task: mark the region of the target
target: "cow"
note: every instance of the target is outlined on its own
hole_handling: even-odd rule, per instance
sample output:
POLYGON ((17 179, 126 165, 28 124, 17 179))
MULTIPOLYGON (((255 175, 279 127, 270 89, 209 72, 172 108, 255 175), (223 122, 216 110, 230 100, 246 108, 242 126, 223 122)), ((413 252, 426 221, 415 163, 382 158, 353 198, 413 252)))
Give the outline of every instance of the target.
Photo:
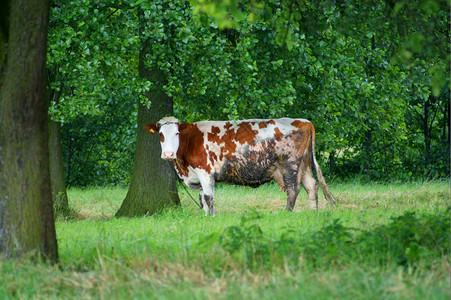
POLYGON ((293 211, 301 183, 307 192, 311 209, 318 209, 318 186, 313 176, 312 167, 316 169, 317 177, 327 201, 334 206, 335 201, 326 184, 320 168, 315 157, 315 130, 313 125, 309 120, 288 118, 274 119, 255 119, 235 121, 204 121, 192 123, 180 123, 175 117, 165 117, 156 123, 146 124, 146 130, 151 134, 159 134, 162 152, 161 159, 172 161, 179 176, 189 188, 200 190, 199 200, 206 215, 215 216, 215 207, 214 184, 218 182, 256 187, 273 180, 280 186, 280 191, 285 190, 287 194, 287 201, 286 210, 293 211))

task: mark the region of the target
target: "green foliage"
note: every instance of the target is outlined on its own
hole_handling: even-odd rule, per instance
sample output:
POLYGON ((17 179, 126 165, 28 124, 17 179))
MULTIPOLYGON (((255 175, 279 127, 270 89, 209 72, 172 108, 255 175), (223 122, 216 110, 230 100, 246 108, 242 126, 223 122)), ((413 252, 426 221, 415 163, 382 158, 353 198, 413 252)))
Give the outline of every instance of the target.
POLYGON ((450 223, 449 209, 435 214, 424 214, 419 216, 412 212, 407 212, 400 216, 393 218, 390 223, 377 226, 369 230, 359 230, 344 226, 338 219, 312 233, 307 233, 291 228, 282 232, 277 236, 272 236, 264 233, 259 225, 255 224, 249 225, 242 221, 241 225, 227 227, 219 237, 212 235, 208 236, 206 241, 200 241, 200 249, 205 248, 204 244, 213 245, 211 238, 237 262, 247 269, 254 270, 265 269, 272 270, 276 267, 282 267, 285 262, 294 268, 340 268, 352 261, 357 264, 365 264, 377 267, 388 264, 395 264, 408 267, 429 267, 444 256, 450 254, 450 223))
POLYGON ((263 3, 254 0, 246 1, 235 0, 227 1, 219 1, 197 0, 189 0, 190 3, 193 8, 193 13, 203 25, 207 25, 210 21, 207 16, 211 16, 220 29, 233 28, 239 26, 241 22, 246 20, 252 22, 257 18, 260 13, 259 11, 264 7, 263 3), (243 2, 247 9, 246 11, 242 10, 243 2))
MULTIPOLYGON (((250 214, 250 217, 246 215, 242 216, 240 226, 228 226, 219 237, 219 243, 227 252, 231 254, 233 258, 243 263, 243 265, 251 270, 255 270, 263 265, 268 265, 272 263, 271 257, 267 254, 271 252, 272 246, 267 241, 260 226, 256 224, 247 226, 246 223, 252 220, 262 218, 255 212, 250 214)), ((215 234, 208 236, 207 241, 201 241, 199 244, 203 246, 206 242, 210 247, 213 243, 208 239, 216 239, 215 234)))
POLYGON ((133 165, 134 146, 136 135, 137 103, 131 104, 122 101, 116 102, 115 99, 110 99, 109 104, 103 108, 103 114, 94 116, 88 115, 75 117, 62 125, 62 136, 63 154, 65 165, 69 167, 66 170, 66 180, 68 185, 81 187, 92 186, 117 185, 118 184, 125 185, 129 183, 130 177, 130 171, 133 165))
MULTIPOLYGON (((444 83, 449 82, 449 10, 447 1, 399 1, 392 5, 385 1, 346 1, 342 3, 331 1, 308 2, 252 1, 123 1, 119 3, 74 0, 69 2, 56 2, 52 9, 49 40, 49 65, 51 86, 56 93, 50 109, 52 117, 68 124, 62 128, 75 128, 70 120, 97 119, 112 112, 120 115, 111 128, 126 128, 133 105, 155 86, 173 98, 175 117, 189 122, 207 119, 224 119, 298 117, 310 119, 317 128, 317 149, 322 155, 323 165, 329 161, 330 175, 342 179, 362 174, 371 180, 449 177, 449 87, 444 83), (139 49, 146 44, 151 45, 145 64, 153 75, 151 80, 140 80, 137 67, 139 49)), ((127 135, 120 139, 131 144, 135 136, 128 130, 122 130, 115 135, 127 135)), ((103 148, 110 148, 108 134, 98 131, 103 148)), ((95 157, 85 151, 77 153, 81 161, 95 161, 95 157)), ((82 144, 88 147, 96 148, 100 141, 86 139, 82 144)), ((112 158, 129 155, 128 151, 119 155, 106 155, 112 158)), ((111 161, 112 165, 125 166, 126 163, 111 161)), ((129 169, 120 167, 119 173, 125 174, 129 169)), ((86 121, 87 127, 97 122, 86 121)), ((95 126, 87 131, 96 132, 95 126)), ((84 170, 75 165, 72 169, 84 170)))
POLYGON ((132 19, 137 19, 133 12, 110 7, 108 2, 100 3, 82 0, 73 1, 56 1, 52 7, 50 18, 48 41, 48 54, 49 86, 57 97, 51 99, 50 112, 53 119, 63 122, 81 114, 99 115, 103 113, 103 108, 108 106, 112 99, 118 98, 123 100, 138 97, 138 90, 146 84, 138 79, 137 68, 137 57, 139 46, 137 35, 138 26, 132 19))
POLYGON ((398 217, 393 218, 390 224, 377 226, 373 231, 365 232, 359 236, 357 240, 362 252, 362 257, 365 257, 367 252, 373 252, 375 258, 379 264, 384 264, 388 260, 394 260, 395 263, 407 266, 415 266, 420 262, 427 267, 433 264, 434 260, 450 253, 450 226, 449 209, 436 215, 428 214, 418 216, 413 212, 408 212, 398 217))
POLYGON ((72 1, 55 1, 52 6, 49 27, 47 64, 49 75, 49 84, 52 94, 49 112, 52 118, 62 123, 62 139, 64 160, 67 166, 67 181, 69 185, 84 186, 113 184, 127 184, 132 163, 134 141, 136 134, 136 120, 137 100, 142 91, 148 90, 148 83, 139 80, 137 64, 139 47, 138 26, 134 12, 113 7, 111 3, 79 0, 72 1))
MULTIPOLYGON (((449 168, 437 167, 440 161, 448 162, 449 142, 442 145, 448 150, 441 153, 434 151, 435 160, 430 162, 428 134, 422 128, 422 122, 411 118, 419 99, 424 103, 439 96, 445 100, 450 88, 444 84, 449 81, 449 45, 446 40, 449 36, 449 5, 446 1, 398 2, 394 6, 384 1, 372 1, 337 3, 330 1, 267 2, 257 9, 259 17, 250 23, 233 17, 237 1, 219 6, 213 1, 197 1, 195 12, 202 12, 211 16, 213 22, 221 22, 225 17, 234 22, 233 29, 241 33, 237 41, 256 40, 249 48, 251 63, 257 66, 252 77, 249 73, 245 79, 250 80, 249 93, 242 96, 239 91, 231 95, 239 95, 236 99, 224 94, 221 99, 230 99, 228 106, 221 110, 236 118, 246 117, 248 111, 254 116, 270 117, 287 115, 308 117, 316 124, 320 150, 329 153, 337 150, 341 153, 335 169, 340 177, 355 173, 363 174, 373 179, 396 177, 401 178, 432 176, 448 176, 449 168), (273 100, 265 101, 258 95, 252 100, 253 91, 263 91, 263 96, 268 86, 268 93, 273 100), (411 145, 412 137, 421 143, 422 149, 411 145), (273 83, 280 83, 280 88, 271 88, 273 83), (212 12, 216 9, 220 12, 219 16, 212 12), (242 112, 238 103, 244 103, 242 112), (415 152, 416 162, 411 163, 415 152)), ((430 123, 435 135, 449 132, 448 107, 442 100, 433 115, 420 115, 430 123)), ((242 13, 246 13, 255 7, 245 1, 240 3, 242 13)), ((449 140, 448 136, 430 138, 440 144, 440 140, 449 140)), ((214 95, 205 94, 211 100, 214 95)), ((233 85, 225 90, 233 90, 233 85)))

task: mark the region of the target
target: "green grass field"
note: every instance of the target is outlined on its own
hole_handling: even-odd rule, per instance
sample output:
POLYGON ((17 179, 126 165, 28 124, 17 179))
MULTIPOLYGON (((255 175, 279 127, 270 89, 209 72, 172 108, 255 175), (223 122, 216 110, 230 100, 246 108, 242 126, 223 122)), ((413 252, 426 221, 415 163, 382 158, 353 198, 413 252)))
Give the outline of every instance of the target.
MULTIPOLYGON (((182 208, 167 210, 158 215, 131 219, 113 217, 128 190, 119 187, 109 188, 69 189, 69 198, 75 217, 71 220, 58 219, 56 224, 60 261, 55 267, 41 263, 35 264, 25 261, 0 261, 0 299, 259 299, 450 299, 450 191, 449 180, 421 183, 384 184, 365 184, 355 182, 344 184, 331 184, 330 189, 340 203, 335 209, 327 206, 320 191, 320 210, 309 211, 306 193, 301 191, 294 212, 285 212, 285 196, 274 183, 255 189, 234 186, 216 185, 217 217, 204 217, 204 212, 197 208, 184 189, 180 188, 182 208)), ((196 200, 198 192, 191 192, 196 200)))

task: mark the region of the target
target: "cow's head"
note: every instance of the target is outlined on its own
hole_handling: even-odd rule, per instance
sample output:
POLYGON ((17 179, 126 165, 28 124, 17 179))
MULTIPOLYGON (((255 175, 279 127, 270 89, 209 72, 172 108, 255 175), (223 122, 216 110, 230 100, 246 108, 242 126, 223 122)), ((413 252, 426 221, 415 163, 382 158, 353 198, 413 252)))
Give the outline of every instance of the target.
POLYGON ((146 124, 146 130, 151 134, 155 134, 159 133, 160 137, 160 141, 162 150, 161 158, 165 160, 172 160, 176 159, 176 154, 179 147, 180 142, 179 137, 179 122, 176 118, 172 117, 165 117, 159 121, 155 124, 146 124))

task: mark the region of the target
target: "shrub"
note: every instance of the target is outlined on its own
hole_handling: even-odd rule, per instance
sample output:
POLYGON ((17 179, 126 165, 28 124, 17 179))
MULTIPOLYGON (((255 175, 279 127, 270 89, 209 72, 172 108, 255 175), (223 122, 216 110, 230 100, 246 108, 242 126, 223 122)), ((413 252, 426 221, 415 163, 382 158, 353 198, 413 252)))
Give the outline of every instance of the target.
POLYGON ((207 237, 198 244, 198 251, 208 251, 213 247, 218 247, 229 254, 234 263, 229 265, 240 265, 245 269, 253 270, 264 269, 270 270, 276 267, 282 267, 288 263, 291 267, 330 268, 344 266, 352 262, 375 266, 386 264, 392 264, 413 267, 420 263, 427 267, 434 261, 450 253, 450 223, 449 210, 435 214, 424 214, 418 215, 414 212, 407 212, 398 217, 392 218, 390 223, 377 226, 369 230, 363 230, 347 227, 337 219, 313 233, 308 234, 292 229, 286 229, 278 238, 264 233, 258 224, 247 224, 251 221, 260 217, 243 218, 240 225, 227 227, 221 234, 214 234, 207 237))

